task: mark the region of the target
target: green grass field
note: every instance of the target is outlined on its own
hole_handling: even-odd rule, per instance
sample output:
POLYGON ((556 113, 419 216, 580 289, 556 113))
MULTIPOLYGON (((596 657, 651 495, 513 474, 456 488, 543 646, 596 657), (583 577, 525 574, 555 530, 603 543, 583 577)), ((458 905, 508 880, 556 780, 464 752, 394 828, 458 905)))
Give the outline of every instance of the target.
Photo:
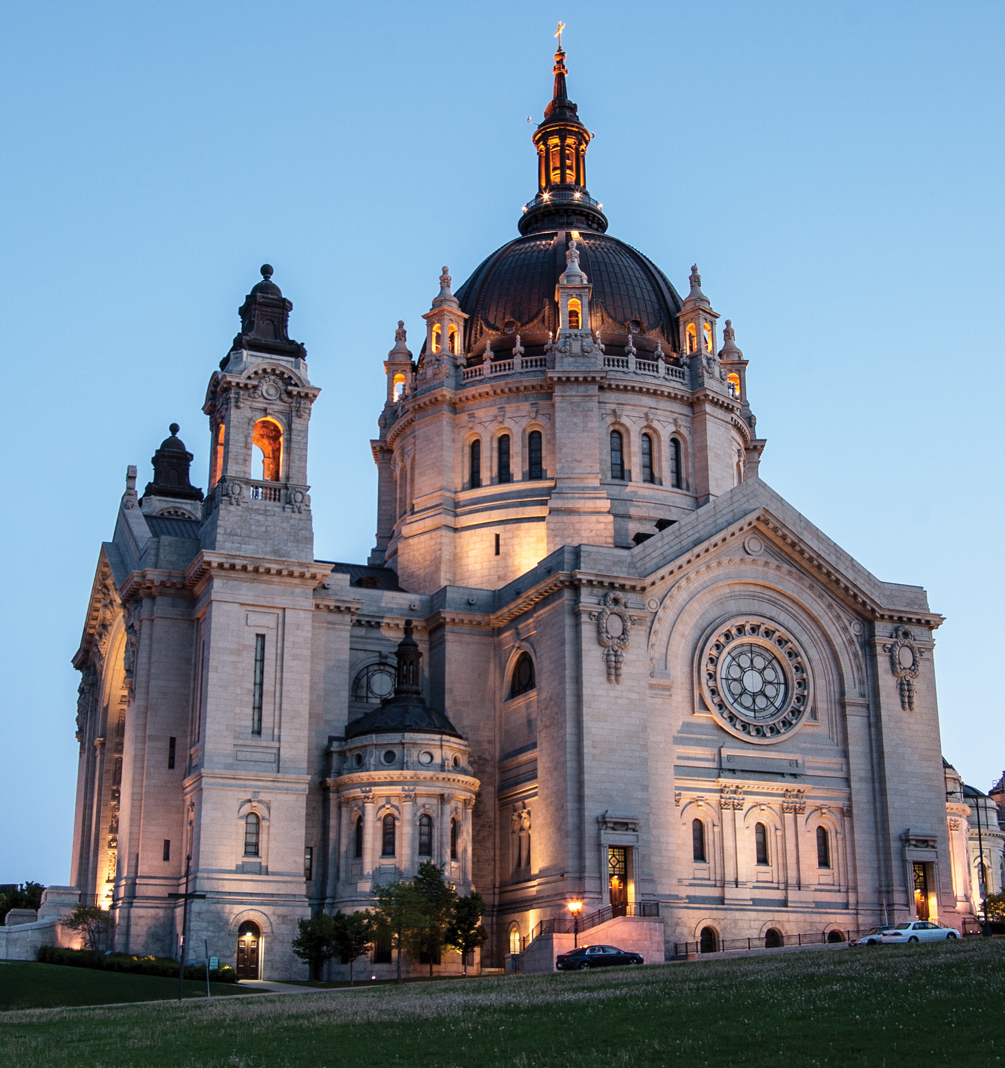
MULTIPOLYGON (((114 972, 46 964, 0 961, 0 1011, 69 1006, 92 1006, 126 1002, 140 1002, 176 998, 178 989, 177 979, 114 972)), ((186 998, 206 998, 205 982, 185 981, 186 998)), ((213 983, 211 989, 213 996, 243 993, 237 985, 213 983)))
POLYGON ((1005 1044, 1005 939, 973 939, 953 944, 797 953, 584 973, 492 978, 440 984, 165 1004, 7 1013, 0 1017, 0 1062, 24 1068, 47 1066, 133 1068, 385 1068, 389 1065, 429 1068, 643 1066, 693 1068, 811 1068, 815 1066, 902 1068, 947 1064, 957 1068, 1002 1068, 1005 1044))

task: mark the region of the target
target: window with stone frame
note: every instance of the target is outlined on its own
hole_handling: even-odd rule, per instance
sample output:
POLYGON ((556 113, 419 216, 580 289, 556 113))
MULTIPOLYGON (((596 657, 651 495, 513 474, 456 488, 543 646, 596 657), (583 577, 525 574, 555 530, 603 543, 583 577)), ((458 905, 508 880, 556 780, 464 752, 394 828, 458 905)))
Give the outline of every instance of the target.
POLYGON ((822 826, 818 826, 816 830, 817 864, 818 868, 827 869, 831 868, 831 862, 830 841, 828 832, 826 828, 822 826))
POLYGON ((767 828, 764 823, 758 822, 755 826, 755 850, 756 864, 760 866, 768 866, 770 863, 767 828))
POLYGON ((382 700, 393 693, 396 680, 395 665, 383 662, 378 662, 366 666, 358 672, 353 683, 352 698, 356 703, 375 704, 380 704, 382 700))
POLYGON ((363 844, 364 826, 362 816, 357 815, 354 822, 354 840, 353 853, 354 859, 362 859, 363 853, 363 844))
POLYGON ((540 480, 544 478, 543 459, 543 438, 540 430, 532 430, 528 435, 528 480, 540 480))
POLYGON ((245 819, 244 856, 249 857, 260 857, 260 837, 261 821, 258 813, 250 812, 245 819))
POLYGON ((510 700, 536 689, 536 676, 533 659, 528 652, 522 652, 518 657, 512 673, 510 693, 510 700))
POLYGON ((433 819, 431 815, 424 813, 419 817, 418 828, 418 856, 423 857, 432 857, 433 853, 433 819))
POLYGON ((671 438, 669 443, 670 469, 670 485, 674 488, 682 488, 683 483, 682 468, 682 451, 680 441, 675 438, 671 438))
POLYGON ((703 863, 707 862, 705 825, 701 819, 695 818, 692 822, 692 845, 693 861, 703 863))
POLYGON ((388 814, 382 818, 382 840, 381 857, 394 857, 396 854, 396 821, 394 815, 388 814))
POLYGON ((624 445, 623 434, 617 430, 612 430, 610 434, 610 476, 612 480, 625 480, 624 445))

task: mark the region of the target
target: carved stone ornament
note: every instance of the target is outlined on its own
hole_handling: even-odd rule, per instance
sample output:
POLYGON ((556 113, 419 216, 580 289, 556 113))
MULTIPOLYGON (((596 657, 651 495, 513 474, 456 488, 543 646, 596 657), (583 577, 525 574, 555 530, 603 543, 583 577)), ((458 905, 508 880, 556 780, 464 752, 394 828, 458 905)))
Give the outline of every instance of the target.
POLYGON ((714 633, 706 642, 699 663, 700 686, 708 708, 721 726, 733 735, 758 744, 768 744, 782 740, 803 722, 811 705, 811 679, 804 655, 794 640, 774 624, 754 619, 738 619, 714 633))
POLYGON ((591 613, 590 618, 596 621, 598 632, 598 642, 605 651, 604 655, 609 683, 620 684, 622 680, 623 655, 630 645, 630 634, 633 618, 628 612, 624 594, 609 591, 604 597, 601 610, 596 613, 591 613))
POLYGON ((722 787, 720 799, 720 808, 723 810, 733 810, 742 811, 745 805, 745 801, 743 789, 737 786, 722 787))
POLYGON ((787 788, 784 794, 784 798, 782 804, 782 809, 784 813, 799 814, 805 812, 805 788, 787 788))
POLYGON ((904 711, 915 711, 915 689, 914 682, 920 671, 920 660, 924 653, 918 649, 910 628, 899 626, 894 629, 893 641, 882 648, 889 654, 892 673, 898 680, 901 705, 904 711))

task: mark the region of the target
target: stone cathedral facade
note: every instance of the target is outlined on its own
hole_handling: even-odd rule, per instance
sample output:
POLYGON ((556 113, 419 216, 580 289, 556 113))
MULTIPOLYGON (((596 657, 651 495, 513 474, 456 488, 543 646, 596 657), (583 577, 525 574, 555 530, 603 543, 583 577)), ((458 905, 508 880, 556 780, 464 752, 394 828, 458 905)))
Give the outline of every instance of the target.
POLYGON ((967 897, 958 891, 950 842, 933 665, 934 614, 922 588, 878 580, 757 477, 763 447, 750 401, 757 387, 729 320, 722 325, 694 267, 682 295, 649 258, 608 234, 608 219, 585 185, 589 134, 566 92, 565 53, 557 52, 553 98, 534 134, 538 190, 519 218, 519 236, 491 254, 456 291, 445 267, 417 344, 400 325, 384 366, 388 390, 372 448, 378 475, 377 541, 366 565, 315 560, 307 468, 312 406, 332 368, 308 368, 305 348, 287 334, 291 307, 266 268, 240 309, 241 329, 209 381, 204 408, 211 453, 205 493, 190 483, 190 456, 172 425, 144 490, 130 467, 112 540, 102 545, 80 650, 79 765, 72 880, 84 898, 115 909, 119 949, 175 954, 188 872, 190 941, 251 975, 303 975, 289 948, 299 920, 319 911, 366 907, 374 883, 410 876, 425 858, 440 864, 462 894, 475 887, 488 902, 486 967, 526 953, 574 898, 622 927, 604 941, 631 940, 631 923, 657 925, 659 948, 851 931, 921 915, 958 927, 967 897))

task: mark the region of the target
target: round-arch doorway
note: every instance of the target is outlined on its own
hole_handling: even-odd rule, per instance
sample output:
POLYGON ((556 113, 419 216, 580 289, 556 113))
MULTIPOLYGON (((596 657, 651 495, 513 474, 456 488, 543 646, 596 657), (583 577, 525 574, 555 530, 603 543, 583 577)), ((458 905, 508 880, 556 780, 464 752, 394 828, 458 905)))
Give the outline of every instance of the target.
POLYGON ((781 948, 784 944, 784 938, 781 932, 775 928, 769 928, 765 934, 764 942, 765 948, 781 948))
POLYGON ((719 945, 718 935, 714 928, 710 927, 702 927, 700 934, 699 949, 701 953, 713 953, 718 951, 719 945))
POLYGON ((238 979, 258 980, 259 976, 261 951, 261 929, 254 921, 244 921, 238 930, 237 963, 236 969, 238 979))

